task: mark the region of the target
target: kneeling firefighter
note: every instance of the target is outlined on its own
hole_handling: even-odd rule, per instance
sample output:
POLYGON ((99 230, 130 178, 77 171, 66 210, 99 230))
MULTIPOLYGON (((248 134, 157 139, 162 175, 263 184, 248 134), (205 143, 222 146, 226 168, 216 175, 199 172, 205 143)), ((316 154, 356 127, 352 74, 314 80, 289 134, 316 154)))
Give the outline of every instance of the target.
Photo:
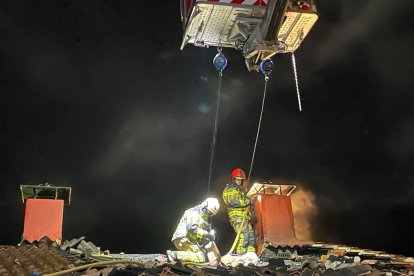
POLYGON ((172 237, 172 242, 179 251, 173 251, 167 250, 167 256, 170 261, 178 261, 202 263, 209 261, 211 265, 216 265, 220 255, 214 242, 215 238, 214 230, 212 230, 211 223, 211 217, 217 214, 220 206, 219 201, 215 198, 208 198, 201 203, 201 204, 187 210, 186 210, 177 227, 177 228, 172 237))

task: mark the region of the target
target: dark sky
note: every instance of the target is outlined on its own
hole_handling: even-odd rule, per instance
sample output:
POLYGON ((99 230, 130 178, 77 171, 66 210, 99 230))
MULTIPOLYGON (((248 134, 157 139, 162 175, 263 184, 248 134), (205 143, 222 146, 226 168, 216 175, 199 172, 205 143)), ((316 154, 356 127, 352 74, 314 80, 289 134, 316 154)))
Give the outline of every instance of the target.
MULTIPOLYGON (((189 46, 179 51, 182 33, 178 1, 2 1, 0 7, 0 244, 17 244, 22 232, 23 208, 18 185, 48 183, 73 187, 72 205, 65 207, 63 235, 65 240, 81 236, 112 252, 144 253, 163 252, 171 246, 169 241, 183 211, 203 200, 207 190, 208 158, 216 96, 217 74, 211 62, 217 50, 189 46)), ((314 240, 338 243, 414 256, 414 234, 414 85, 412 69, 414 59, 413 0, 365 0, 321 0, 316 3, 321 17, 296 54, 302 98, 303 112, 298 111, 294 80, 289 54, 274 57, 275 69, 271 76, 252 180, 260 181, 282 179, 296 183, 314 195, 318 212, 312 223, 314 240)), ((262 75, 247 71, 240 53, 230 49, 224 49, 230 64, 224 73, 221 108, 213 174, 212 195, 220 195, 232 169, 239 166, 248 171, 255 137, 264 82, 262 75)), ((226 251, 233 233, 223 212, 215 219, 219 245, 226 251)))

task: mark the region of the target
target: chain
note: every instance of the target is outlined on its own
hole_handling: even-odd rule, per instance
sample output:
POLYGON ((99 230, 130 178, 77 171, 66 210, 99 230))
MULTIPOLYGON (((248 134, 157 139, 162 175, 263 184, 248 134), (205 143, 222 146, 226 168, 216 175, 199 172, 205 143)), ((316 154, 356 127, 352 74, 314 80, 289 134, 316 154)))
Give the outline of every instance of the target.
POLYGON ((295 57, 293 51, 292 54, 292 62, 294 74, 296 87, 298 102, 299 107, 299 111, 302 111, 301 99, 300 94, 299 86, 297 73, 296 62, 295 57))

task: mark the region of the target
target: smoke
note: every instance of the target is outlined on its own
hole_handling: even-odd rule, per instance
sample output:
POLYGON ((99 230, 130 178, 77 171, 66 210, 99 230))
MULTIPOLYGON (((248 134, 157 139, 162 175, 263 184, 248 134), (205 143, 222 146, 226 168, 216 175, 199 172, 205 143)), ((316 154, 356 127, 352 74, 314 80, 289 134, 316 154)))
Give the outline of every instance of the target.
POLYGON ((312 192, 305 190, 302 188, 298 188, 292 195, 292 208, 294 219, 295 225, 295 230, 296 236, 299 240, 308 241, 312 240, 312 220, 316 217, 317 213, 317 208, 315 202, 315 197, 312 192))
POLYGON ((196 154, 200 145, 197 141, 199 137, 208 126, 209 120, 199 120, 197 124, 192 122, 195 116, 190 116, 177 120, 171 117, 154 114, 151 115, 147 113, 129 117, 126 121, 115 135, 113 141, 105 155, 102 163, 98 164, 99 173, 106 172, 117 171, 124 166, 124 162, 133 162, 134 164, 147 163, 162 163, 160 162, 172 163, 181 162, 190 156, 196 154), (184 128, 179 125, 183 125, 192 126, 191 128, 184 128), (184 143, 181 139, 185 138, 184 143), (182 147, 183 142, 186 146, 182 147), (185 141, 192 141, 190 143, 185 141))
MULTIPOLYGON (((341 17, 346 19, 341 21, 336 25, 331 27, 331 34, 326 36, 326 40, 322 42, 318 48, 318 52, 316 55, 322 63, 335 61, 337 62, 350 56, 349 50, 353 44, 363 41, 369 35, 383 28, 382 23, 389 21, 401 10, 404 10, 405 7, 408 8, 412 1, 399 1, 397 5, 390 5, 390 2, 385 0, 377 0, 375 1, 369 1, 358 7, 358 3, 354 3, 347 1, 341 1, 339 7, 343 7, 341 17)), ((383 48, 383 51, 387 51, 389 46, 383 48)), ((369 46, 376 47, 376 43, 373 43, 369 46)))

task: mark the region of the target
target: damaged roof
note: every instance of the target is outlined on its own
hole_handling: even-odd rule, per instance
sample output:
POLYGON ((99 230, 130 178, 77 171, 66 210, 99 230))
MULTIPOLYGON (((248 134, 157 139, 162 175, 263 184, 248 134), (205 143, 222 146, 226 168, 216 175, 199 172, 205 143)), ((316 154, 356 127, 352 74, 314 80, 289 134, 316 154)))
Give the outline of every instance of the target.
POLYGON ((0 275, 30 275, 33 273, 39 273, 46 274, 65 270, 75 266, 75 256, 71 256, 64 251, 60 250, 55 244, 48 242, 41 241, 36 244, 32 244, 19 246, 6 246, 0 248, 0 275))
POLYGON ((260 258, 265 265, 261 266, 249 265, 245 266, 241 263, 235 267, 227 266, 223 264, 217 267, 213 267, 193 265, 183 265, 179 262, 175 263, 168 263, 166 256, 162 254, 112 254, 108 251, 103 251, 91 242, 86 242, 84 237, 65 242, 61 247, 45 238, 40 241, 25 245, 0 247, 0 275, 142 275, 303 275, 307 276, 316 275, 383 275, 387 276, 406 275, 414 275, 414 258, 391 254, 384 252, 341 245, 317 243, 311 245, 284 247, 276 247, 268 246, 260 258), (52 274, 69 269, 73 270, 64 274, 52 274))

